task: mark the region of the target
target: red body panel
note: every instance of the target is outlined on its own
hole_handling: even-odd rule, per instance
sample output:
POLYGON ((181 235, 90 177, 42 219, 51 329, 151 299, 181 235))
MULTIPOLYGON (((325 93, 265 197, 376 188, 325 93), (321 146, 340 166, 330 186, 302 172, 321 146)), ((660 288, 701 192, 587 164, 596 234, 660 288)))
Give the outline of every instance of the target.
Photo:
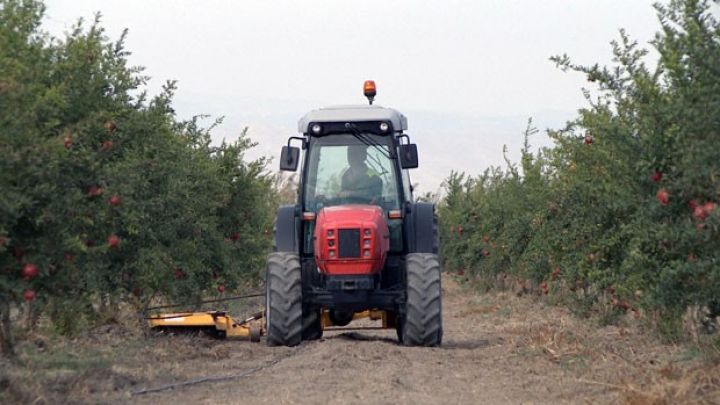
POLYGON ((321 209, 317 216, 315 227, 314 251, 317 265, 322 273, 330 275, 365 275, 378 273, 382 270, 389 248, 389 232, 387 222, 381 208, 373 205, 342 205, 321 209), (339 231, 344 229, 359 229, 360 258, 340 258, 339 240, 339 231))

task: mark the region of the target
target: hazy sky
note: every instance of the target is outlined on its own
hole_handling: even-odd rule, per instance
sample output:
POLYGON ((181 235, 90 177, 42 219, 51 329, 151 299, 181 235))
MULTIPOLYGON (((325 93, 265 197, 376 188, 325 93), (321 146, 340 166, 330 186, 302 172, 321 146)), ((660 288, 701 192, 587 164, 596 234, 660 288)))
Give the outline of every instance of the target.
MULTIPOLYGON (((98 10, 110 38, 117 38, 124 27, 130 29, 127 41, 131 63, 144 66, 152 77, 151 91, 170 78, 180 82, 174 105, 181 118, 203 113, 227 117, 214 136, 231 140, 246 125, 252 138, 262 143, 252 155, 277 152, 288 136, 296 134, 297 119, 308 110, 331 104, 367 103, 362 95, 362 81, 373 78, 378 86, 377 104, 397 108, 408 116, 410 133, 419 144, 421 167, 413 178, 427 189, 435 189, 451 169, 478 173, 488 166, 502 164, 502 146, 506 143, 515 157, 527 118, 532 116, 540 129, 559 126, 585 104, 580 88, 590 85, 582 75, 560 72, 548 58, 566 52, 576 63, 610 63, 610 41, 617 38, 621 27, 642 44, 651 40, 658 26, 651 0, 606 0, 346 1, 232 1, 124 0, 120 1, 48 0, 45 29, 59 36, 80 17, 90 19, 98 10)), ((547 145, 547 140, 538 135, 532 145, 547 145)))

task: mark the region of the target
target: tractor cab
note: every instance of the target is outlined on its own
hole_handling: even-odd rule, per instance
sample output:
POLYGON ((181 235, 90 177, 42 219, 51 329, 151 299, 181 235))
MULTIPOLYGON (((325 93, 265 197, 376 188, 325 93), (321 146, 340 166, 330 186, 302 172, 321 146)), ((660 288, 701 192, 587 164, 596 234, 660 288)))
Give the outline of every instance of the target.
POLYGON ((412 273, 420 254, 433 255, 422 259, 421 271, 438 281, 434 287, 439 295, 439 272, 437 222, 432 204, 413 202, 408 170, 418 167, 417 148, 406 133, 408 120, 397 110, 372 105, 376 92, 374 81, 367 81, 363 88, 370 105, 336 106, 311 111, 300 119, 298 129, 301 136, 291 136, 281 152, 280 170, 296 172, 303 156, 297 204, 278 209, 275 230, 275 252, 269 256, 266 280, 268 307, 268 343, 290 345, 317 338, 330 327, 345 326, 361 313, 373 313, 381 319, 384 327, 395 327, 403 344, 438 345, 443 332, 438 318, 430 331, 419 336, 404 333, 409 316, 414 323, 416 315, 408 314, 408 270, 412 273), (299 302, 292 311, 279 303, 289 300, 299 302))
POLYGON ((398 209, 404 201, 413 201, 407 170, 418 166, 416 145, 409 143, 409 137, 403 133, 407 128, 407 121, 404 115, 393 109, 367 105, 329 107, 310 112, 300 120, 298 130, 304 137, 291 137, 281 153, 280 170, 296 171, 300 149, 307 149, 301 193, 303 205, 311 210, 324 206, 353 202, 379 205, 387 211, 398 209), (290 145, 295 141, 299 141, 300 147, 290 145), (363 182, 368 176, 372 179, 363 182))

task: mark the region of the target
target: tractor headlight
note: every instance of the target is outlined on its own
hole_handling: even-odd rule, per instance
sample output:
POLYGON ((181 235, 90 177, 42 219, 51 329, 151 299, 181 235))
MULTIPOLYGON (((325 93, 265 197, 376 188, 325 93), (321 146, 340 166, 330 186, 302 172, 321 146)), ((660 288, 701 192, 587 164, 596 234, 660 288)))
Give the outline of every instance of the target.
POLYGON ((311 128, 312 132, 317 135, 321 133, 322 129, 322 126, 318 124, 314 124, 311 128))
POLYGON ((327 237, 333 237, 334 235, 334 230, 328 230, 327 233, 327 237))
POLYGON ((367 238, 368 237, 371 235, 371 230, 369 229, 364 229, 364 234, 367 238))
POLYGON ((380 123, 379 127, 382 132, 387 132, 389 128, 389 126, 388 124, 383 122, 384 123, 380 123))

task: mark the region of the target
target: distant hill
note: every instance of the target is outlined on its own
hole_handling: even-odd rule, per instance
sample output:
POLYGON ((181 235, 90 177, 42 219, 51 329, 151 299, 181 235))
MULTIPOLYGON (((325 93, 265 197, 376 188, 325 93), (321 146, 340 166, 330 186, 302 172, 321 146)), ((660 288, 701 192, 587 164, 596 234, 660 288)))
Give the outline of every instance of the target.
MULTIPOLYGON (((478 174, 490 166, 505 165, 502 154, 504 145, 508 146, 508 157, 513 161, 519 160, 522 138, 528 119, 532 115, 533 125, 541 131, 530 140, 533 149, 551 145, 544 129, 562 127, 566 121, 576 116, 574 111, 543 111, 513 116, 490 116, 406 110, 399 108, 408 117, 410 138, 418 144, 421 167, 411 173, 412 182, 418 183, 420 192, 439 191, 442 182, 452 170, 478 174)), ((250 137, 258 143, 257 147, 248 152, 249 157, 269 156, 277 160, 281 146, 286 142, 288 136, 297 135, 297 121, 306 112, 317 107, 313 103, 239 100, 228 96, 227 100, 217 99, 215 105, 191 105, 178 100, 178 111, 206 111, 210 114, 225 116, 224 122, 214 132, 213 138, 217 142, 235 139, 243 128, 248 127, 250 137), (228 106, 232 106, 233 111, 228 111, 228 106)))

